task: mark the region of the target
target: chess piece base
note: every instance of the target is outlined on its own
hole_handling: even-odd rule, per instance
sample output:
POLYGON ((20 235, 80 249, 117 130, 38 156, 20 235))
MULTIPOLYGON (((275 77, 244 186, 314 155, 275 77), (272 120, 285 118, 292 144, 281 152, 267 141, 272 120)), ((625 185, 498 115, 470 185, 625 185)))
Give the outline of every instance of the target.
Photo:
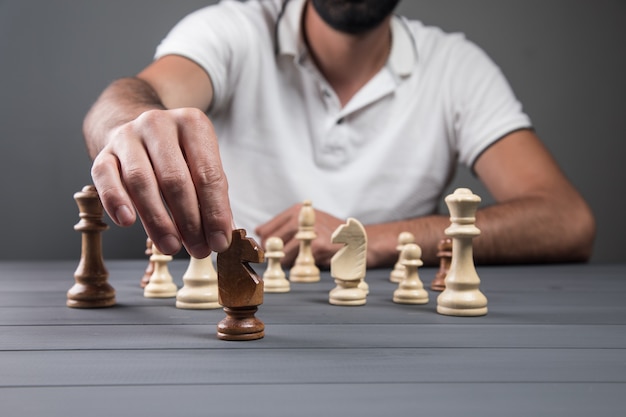
POLYGON ((438 274, 433 281, 432 281, 430 286, 431 290, 441 292, 441 291, 445 290, 445 277, 440 277, 438 274))
POLYGON ((264 323, 254 316, 258 308, 256 307, 240 307, 234 308, 224 307, 224 311, 228 316, 218 323, 217 328, 217 337, 222 340, 237 341, 244 341, 260 339, 264 337, 264 323))
POLYGON ((425 290, 419 291, 399 291, 397 289, 393 296, 393 302, 400 304, 417 304, 415 305, 423 304, 427 304, 429 300, 428 294, 425 290))
POLYGON ((144 297, 149 298, 171 298, 176 297, 178 289, 175 284, 154 286, 149 283, 144 289, 144 297))
POLYGON ((366 304, 367 291, 357 287, 344 288, 339 286, 331 290, 329 294, 329 303, 333 305, 344 306, 357 306, 366 304))
POLYGON ((87 285, 76 283, 68 290, 66 305, 73 308, 99 308, 110 307, 116 304, 115 294, 115 290, 110 284, 106 283, 99 285, 87 285))
POLYGON ((293 282, 302 283, 311 283, 320 281, 320 270, 316 267, 301 267, 296 265, 295 267, 290 270, 289 277, 289 281, 293 282))
POLYGON ((454 276, 451 276, 451 282, 448 282, 447 288, 437 297, 437 312, 444 315, 463 316, 481 316, 487 314, 487 299, 482 292, 477 289, 470 291, 458 291, 463 285, 455 281, 454 276))
POLYGON ((183 309, 201 310, 206 309, 217 309, 223 307, 217 302, 188 302, 177 300, 176 303, 176 308, 183 309))
MULTIPOLYGON (((217 291, 214 291, 212 287, 206 285, 200 288, 188 286, 183 287, 176 293, 176 307, 184 309, 216 309, 222 307, 219 303, 217 291)), ((192 280, 188 279, 188 283, 194 283, 192 280)))
POLYGON ((401 271, 397 270, 394 269, 390 275, 390 282, 396 283, 400 283, 406 274, 401 271))
POLYGON ((464 309, 451 308, 439 305, 437 307, 437 313, 444 315, 455 316, 473 317, 474 316, 482 316, 486 315, 488 311, 487 307, 464 309))
POLYGON ((265 281, 264 286, 264 292, 269 293, 285 293, 290 292, 290 286, 288 281, 286 285, 275 286, 269 285, 268 281, 265 281))

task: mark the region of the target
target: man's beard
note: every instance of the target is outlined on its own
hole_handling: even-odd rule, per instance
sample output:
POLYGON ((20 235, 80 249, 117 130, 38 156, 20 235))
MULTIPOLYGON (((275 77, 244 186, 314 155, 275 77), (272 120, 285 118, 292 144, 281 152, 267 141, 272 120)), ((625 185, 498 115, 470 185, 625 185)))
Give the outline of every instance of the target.
POLYGON ((375 28, 383 22, 385 18, 391 14, 400 0, 312 0, 313 6, 324 22, 334 29, 338 31, 350 34, 359 34, 367 32, 375 28))

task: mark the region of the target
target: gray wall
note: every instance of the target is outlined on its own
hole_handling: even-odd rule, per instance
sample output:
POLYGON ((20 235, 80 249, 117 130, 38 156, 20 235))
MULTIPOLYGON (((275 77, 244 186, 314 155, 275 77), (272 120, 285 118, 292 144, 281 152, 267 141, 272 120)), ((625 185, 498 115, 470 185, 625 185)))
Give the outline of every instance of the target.
MULTIPOLYGON (((188 12, 211 2, 196 0, 112 0, 90 1, 68 0, 0 0, 0 217, 2 224, 0 259, 78 259, 80 252, 80 235, 72 229, 78 218, 72 194, 90 181, 90 165, 81 136, 81 119, 101 90, 115 78, 134 74, 150 62, 155 46, 177 20, 188 12)), ((538 132, 572 181, 589 201, 597 217, 599 229, 593 262, 623 261, 623 236, 626 231, 626 208, 623 183, 626 178, 623 120, 626 115, 626 2, 618 0, 424 0, 416 1, 403 0, 398 11, 449 31, 461 31, 484 48, 503 69, 534 122, 538 132)), ((140 225, 125 229, 112 226, 103 236, 106 258, 143 258, 144 235, 140 225)), ((489 202, 488 194, 467 171, 460 170, 453 186, 468 186, 489 202)))

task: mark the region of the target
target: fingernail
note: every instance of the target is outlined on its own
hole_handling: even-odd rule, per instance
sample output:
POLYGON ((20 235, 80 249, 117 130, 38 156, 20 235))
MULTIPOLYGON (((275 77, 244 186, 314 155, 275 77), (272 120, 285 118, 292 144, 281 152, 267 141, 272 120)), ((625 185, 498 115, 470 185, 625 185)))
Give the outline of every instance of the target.
POLYGON ((210 255, 210 250, 207 246, 206 244, 201 244, 190 247, 188 250, 190 254, 194 257, 198 259, 203 259, 210 255))
POLYGON ((133 218, 133 214, 129 207, 125 205, 121 205, 123 206, 118 207, 115 213, 116 221, 118 224, 123 225, 127 225, 132 224, 134 220, 133 218))
POLYGON ((171 235, 166 235, 159 240, 157 245, 160 250, 165 254, 172 254, 176 252, 180 249, 180 241, 175 236, 171 235))
POLYGON ((212 251, 218 252, 222 252, 227 250, 229 246, 228 240, 223 232, 212 233, 209 237, 209 243, 212 251))

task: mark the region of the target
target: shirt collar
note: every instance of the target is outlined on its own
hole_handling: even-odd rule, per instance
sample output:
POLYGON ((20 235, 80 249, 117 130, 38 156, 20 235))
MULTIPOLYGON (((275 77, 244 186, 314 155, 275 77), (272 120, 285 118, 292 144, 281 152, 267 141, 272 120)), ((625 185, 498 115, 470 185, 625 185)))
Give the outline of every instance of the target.
POLYGON ((278 55, 290 55, 298 57, 305 52, 305 47, 303 35, 301 32, 301 22, 306 0, 283 0, 283 10, 276 23, 276 49, 278 55))
MULTIPOLYGON (((302 16, 303 10, 306 4, 306 0, 286 0, 282 15, 280 15, 277 22, 276 37, 277 44, 276 48, 278 55, 291 55, 299 60, 306 52, 306 48, 302 32, 302 16)), ((388 65, 395 74, 401 77, 409 76, 412 72, 417 60, 417 52, 414 39, 404 18, 397 16, 393 16, 391 21, 392 41, 392 45, 388 61, 388 65)))
POLYGON ((405 77, 410 76, 417 60, 417 48, 412 34, 405 19, 398 16, 393 16, 391 21, 392 43, 388 64, 391 68, 398 76, 405 77))

